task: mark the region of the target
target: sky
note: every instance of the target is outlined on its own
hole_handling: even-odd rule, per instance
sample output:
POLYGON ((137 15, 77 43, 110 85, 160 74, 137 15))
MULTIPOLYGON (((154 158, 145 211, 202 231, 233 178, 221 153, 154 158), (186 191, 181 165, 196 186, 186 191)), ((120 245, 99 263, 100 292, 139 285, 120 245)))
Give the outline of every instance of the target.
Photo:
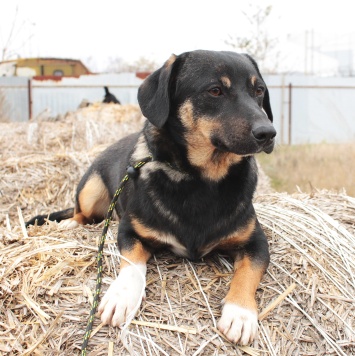
MULTIPOLYGON (((315 33, 314 47, 318 44, 334 46, 346 46, 355 40, 355 23, 353 19, 354 7, 351 0, 323 1, 301 0, 297 1, 275 0, 255 0, 251 2, 232 0, 180 0, 176 1, 164 0, 102 0, 98 1, 66 0, 57 1, 39 0, 0 0, 0 52, 5 47, 12 58, 21 57, 55 57, 81 59, 94 71, 104 70, 110 60, 118 57, 132 62, 142 56, 162 63, 173 53, 177 54, 194 49, 231 50, 225 43, 229 35, 247 36, 253 29, 243 12, 251 13, 255 6, 272 6, 266 29, 272 38, 277 38, 282 43, 292 42, 300 46, 304 46, 306 31, 315 33)), ((279 50, 287 51, 286 45, 279 50)))

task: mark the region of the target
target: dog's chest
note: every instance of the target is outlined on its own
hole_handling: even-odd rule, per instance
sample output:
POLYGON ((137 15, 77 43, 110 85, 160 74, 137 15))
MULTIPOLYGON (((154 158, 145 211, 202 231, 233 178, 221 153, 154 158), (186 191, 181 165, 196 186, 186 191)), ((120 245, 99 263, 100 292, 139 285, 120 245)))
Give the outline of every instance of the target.
POLYGON ((239 181, 212 186, 200 181, 195 181, 182 178, 178 180, 167 177, 166 172, 151 171, 145 175, 144 183, 139 193, 140 199, 137 205, 133 226, 138 234, 152 244, 171 249, 176 254, 193 259, 202 257, 218 246, 219 242, 234 233, 238 235, 238 230, 242 228, 250 213, 251 199, 245 191, 241 191, 242 185, 239 181))

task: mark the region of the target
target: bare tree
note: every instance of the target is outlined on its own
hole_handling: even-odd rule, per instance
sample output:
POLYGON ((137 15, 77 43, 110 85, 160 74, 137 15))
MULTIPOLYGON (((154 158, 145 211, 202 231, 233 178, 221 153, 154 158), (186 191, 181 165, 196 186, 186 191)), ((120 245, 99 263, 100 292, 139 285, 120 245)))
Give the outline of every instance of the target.
POLYGON ((155 61, 156 60, 145 58, 147 57, 141 56, 132 64, 131 63, 129 67, 131 70, 129 71, 142 72, 150 72, 154 71, 159 68, 160 64, 155 61))
POLYGON ((243 12, 251 27, 250 35, 246 37, 241 37, 237 35, 229 35, 229 39, 225 40, 225 43, 230 46, 235 50, 245 52, 252 56, 258 63, 262 71, 270 73, 275 72, 277 68, 277 61, 273 61, 273 64, 266 63, 266 59, 271 50, 275 49, 279 39, 270 37, 266 27, 269 18, 272 10, 272 6, 263 7, 250 5, 251 10, 247 12, 243 12))
POLYGON ((126 65, 124 61, 121 57, 116 57, 114 58, 109 58, 107 67, 106 68, 104 71, 104 72, 109 73, 120 73, 125 71, 125 67, 126 65))
POLYGON ((1 61, 7 60, 19 55, 19 51, 28 43, 33 36, 33 33, 31 29, 35 24, 27 20, 25 20, 19 24, 18 19, 19 10, 16 6, 15 14, 11 26, 10 30, 4 42, 3 46, 1 50, 1 61), (18 44, 18 39, 19 35, 25 33, 29 34, 18 44))

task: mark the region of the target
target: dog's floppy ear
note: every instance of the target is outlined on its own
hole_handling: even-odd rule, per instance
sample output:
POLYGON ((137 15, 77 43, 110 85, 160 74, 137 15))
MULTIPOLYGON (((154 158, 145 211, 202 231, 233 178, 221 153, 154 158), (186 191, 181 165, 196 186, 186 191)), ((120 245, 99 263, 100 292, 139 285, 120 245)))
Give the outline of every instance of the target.
MULTIPOLYGON (((263 108, 271 122, 273 122, 273 116, 271 108, 269 92, 267 86, 266 88, 263 101, 263 108)), ((244 54, 251 62, 257 71, 258 75, 262 78, 257 64, 255 60, 249 55, 248 54, 244 54)))
POLYGON ((159 128, 163 127, 167 120, 169 115, 170 107, 169 86, 173 65, 176 59, 176 55, 171 55, 171 56, 160 69, 154 72, 143 82, 138 91, 138 101, 143 115, 155 126, 159 128))

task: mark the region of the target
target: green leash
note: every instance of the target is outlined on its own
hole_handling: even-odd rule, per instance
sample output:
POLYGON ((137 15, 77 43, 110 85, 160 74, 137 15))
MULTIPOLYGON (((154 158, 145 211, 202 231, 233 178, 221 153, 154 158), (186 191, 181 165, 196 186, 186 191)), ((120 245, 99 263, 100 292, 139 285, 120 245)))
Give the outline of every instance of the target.
POLYGON ((106 239, 108 228, 112 219, 112 215, 116 205, 118 199, 125 185, 130 178, 136 178, 139 174, 138 170, 147 163, 152 160, 152 156, 148 156, 134 165, 127 168, 127 173, 122 179, 118 188, 115 193, 108 210, 107 215, 101 237, 98 247, 97 266, 97 273, 96 286, 94 296, 93 304, 90 313, 87 327, 85 332, 84 337, 83 343, 81 349, 81 356, 87 356, 87 348, 90 337, 92 331, 94 319, 97 309, 99 298, 101 292, 102 278, 102 261, 104 244, 106 239))

